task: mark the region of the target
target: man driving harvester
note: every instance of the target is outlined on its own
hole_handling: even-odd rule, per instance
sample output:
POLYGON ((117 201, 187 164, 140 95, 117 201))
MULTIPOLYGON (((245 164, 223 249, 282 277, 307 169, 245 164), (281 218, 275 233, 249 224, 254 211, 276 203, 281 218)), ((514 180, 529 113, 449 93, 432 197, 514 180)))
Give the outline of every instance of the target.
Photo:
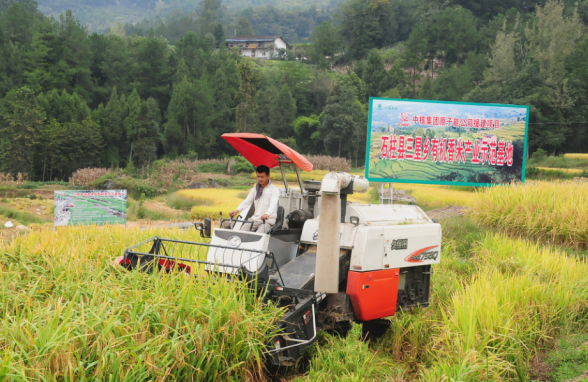
POLYGON ((254 214, 249 220, 253 221, 253 224, 243 224, 240 230, 264 233, 268 233, 276 222, 278 205, 280 194, 279 189, 272 184, 269 177, 270 171, 267 166, 261 165, 256 168, 256 173, 258 182, 252 189, 245 200, 238 206, 236 210, 230 212, 230 216, 233 217, 254 204, 254 214))

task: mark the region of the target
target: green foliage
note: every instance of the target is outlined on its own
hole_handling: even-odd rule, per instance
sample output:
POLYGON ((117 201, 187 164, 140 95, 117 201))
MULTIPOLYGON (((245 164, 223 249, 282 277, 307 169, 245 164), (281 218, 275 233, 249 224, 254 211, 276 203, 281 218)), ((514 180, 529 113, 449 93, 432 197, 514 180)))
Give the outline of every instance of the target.
POLYGON ((328 100, 328 103, 322 116, 321 126, 319 130, 321 138, 324 142, 327 153, 336 156, 345 156, 350 159, 353 158, 357 168, 357 161, 365 147, 365 127, 367 114, 361 104, 357 100, 355 88, 349 85, 339 85, 337 84, 328 100))
POLYGON ((293 123, 295 137, 297 148, 300 152, 310 154, 322 152, 322 143, 319 130, 320 126, 320 122, 319 117, 315 115, 311 115, 310 117, 306 117, 302 116, 297 118, 293 123))
POLYGON ((40 186, 38 184, 31 182, 27 182, 21 185, 17 186, 18 189, 36 189, 40 186))
POLYGON ((238 97, 240 101, 239 105, 237 107, 237 131, 244 132, 252 128, 255 120, 254 117, 254 113, 257 108, 257 103, 256 99, 257 95, 257 90, 256 88, 261 79, 259 72, 250 60, 242 60, 239 64, 239 71, 240 83, 238 97))
POLYGON ((203 164, 198 166, 198 171, 202 172, 213 173, 225 173, 226 171, 227 165, 223 163, 206 163, 208 164, 203 164))
POLYGON ((236 161, 235 165, 231 168, 233 169, 235 173, 250 173, 254 171, 255 171, 255 167, 242 157, 235 157, 236 161))
POLYGON ((134 187, 133 193, 141 196, 145 198, 152 198, 158 195, 158 191, 157 188, 151 186, 139 184, 134 187))
POLYGON ((548 354, 545 361, 551 368, 550 376, 552 381, 557 382, 561 382, 575 380, 581 381, 588 369, 588 352, 586 342, 586 335, 582 330, 559 340, 555 349, 548 354))

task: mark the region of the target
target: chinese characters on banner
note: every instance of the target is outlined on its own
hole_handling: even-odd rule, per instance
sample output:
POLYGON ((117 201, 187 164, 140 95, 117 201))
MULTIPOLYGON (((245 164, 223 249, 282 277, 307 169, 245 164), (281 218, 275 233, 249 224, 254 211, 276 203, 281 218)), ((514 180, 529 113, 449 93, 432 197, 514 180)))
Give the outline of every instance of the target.
POLYGON ((469 162, 473 164, 504 166, 513 166, 513 145, 511 141, 498 141, 490 139, 463 140, 462 138, 441 138, 415 137, 402 135, 398 136, 385 136, 381 136, 382 144, 380 151, 381 159, 396 160, 410 160, 420 162, 429 160, 434 163, 464 163, 469 162))
POLYGON ((370 103, 366 152, 366 178, 371 181, 440 184, 472 185, 476 186, 524 181, 524 173, 529 106, 464 103, 439 101, 407 100, 371 98, 370 103))

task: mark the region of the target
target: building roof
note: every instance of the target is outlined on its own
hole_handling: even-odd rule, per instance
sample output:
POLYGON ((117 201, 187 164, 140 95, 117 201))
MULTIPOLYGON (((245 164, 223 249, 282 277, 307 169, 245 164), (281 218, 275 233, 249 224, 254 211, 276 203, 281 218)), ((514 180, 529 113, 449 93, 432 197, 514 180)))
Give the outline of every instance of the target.
POLYGON ((246 42, 244 41, 250 42, 248 41, 255 42, 270 42, 274 41, 279 38, 281 38, 288 45, 289 45, 286 40, 281 36, 283 35, 260 35, 256 36, 234 36, 225 40, 228 42, 246 42))

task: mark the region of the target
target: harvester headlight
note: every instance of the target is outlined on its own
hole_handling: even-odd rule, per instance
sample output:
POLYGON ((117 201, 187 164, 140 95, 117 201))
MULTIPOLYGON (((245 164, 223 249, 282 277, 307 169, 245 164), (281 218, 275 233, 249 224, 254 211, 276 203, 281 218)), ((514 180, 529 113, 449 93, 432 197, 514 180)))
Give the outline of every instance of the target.
POLYGON ((354 224, 356 227, 359 223, 359 217, 355 216, 350 216, 350 223, 354 224))
POLYGON ((241 243, 241 238, 237 236, 231 236, 228 240, 228 245, 232 247, 238 247, 241 243))

